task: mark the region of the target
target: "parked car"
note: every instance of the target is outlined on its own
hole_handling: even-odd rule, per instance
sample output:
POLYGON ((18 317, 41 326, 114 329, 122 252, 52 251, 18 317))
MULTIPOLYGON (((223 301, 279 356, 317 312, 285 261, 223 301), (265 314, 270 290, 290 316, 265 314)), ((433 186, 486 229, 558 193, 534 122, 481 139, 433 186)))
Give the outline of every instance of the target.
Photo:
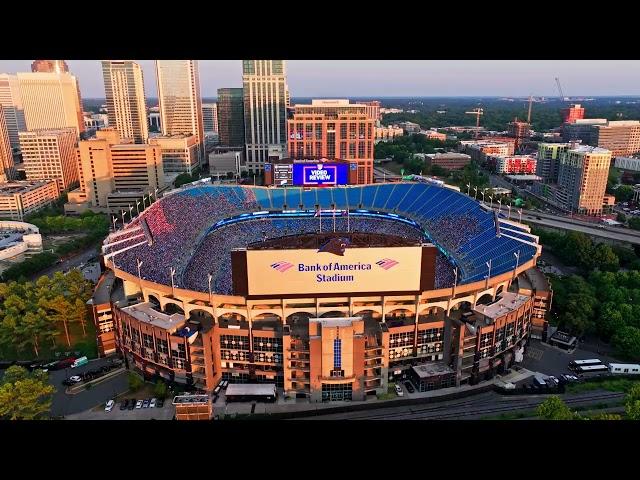
POLYGON ((135 409, 139 409, 142 408, 143 404, 143 400, 137 400, 136 404, 135 405, 135 409))
POLYGON ((415 388, 413 386, 409 381, 405 381, 404 384, 406 388, 409 393, 413 393, 415 392, 415 388))
POLYGON ((143 402, 142 408, 148 408, 150 403, 150 400, 149 399, 145 399, 143 402))
POLYGON ((404 394, 404 393, 400 385, 396 384, 395 386, 395 390, 397 395, 402 397, 404 394))
POLYGON ((136 401, 135 399, 131 399, 129 404, 127 408, 129 410, 133 410, 136 406, 136 401))
POLYGON ((121 403, 119 408, 121 411, 126 410, 129 405, 129 400, 127 399, 122 402, 121 403))
POLYGON ((112 399, 108 401, 105 406, 105 412, 110 412, 113 408, 115 404, 115 401, 112 399))
POLYGON ((155 408, 157 403, 157 399, 156 398, 152 398, 149 404, 149 408, 155 408))
POLYGON ((164 404, 164 399, 158 399, 156 406, 156 408, 163 408, 164 404))

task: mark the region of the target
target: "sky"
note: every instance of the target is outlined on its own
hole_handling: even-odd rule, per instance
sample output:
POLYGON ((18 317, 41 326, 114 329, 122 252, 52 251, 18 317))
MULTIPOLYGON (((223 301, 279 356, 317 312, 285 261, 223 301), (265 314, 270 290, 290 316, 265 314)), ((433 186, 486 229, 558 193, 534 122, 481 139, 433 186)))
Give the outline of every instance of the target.
MULTIPOLYGON (((575 61, 553 60, 549 61, 535 60, 336 60, 288 60, 287 65, 287 78, 292 97, 344 97, 483 96, 559 96, 554 77, 559 76, 565 96, 640 95, 640 60, 585 60, 575 61)), ((202 97, 216 97, 217 87, 241 87, 241 60, 201 60, 200 64, 201 90, 202 97)), ((82 96, 86 98, 104 98, 104 90, 100 62, 96 60, 68 60, 69 70, 79 78, 82 96)), ((144 72, 146 96, 156 97, 155 71, 153 60, 139 60, 144 72)), ((0 60, 0 73, 14 73, 20 71, 30 71, 31 60, 0 60)))

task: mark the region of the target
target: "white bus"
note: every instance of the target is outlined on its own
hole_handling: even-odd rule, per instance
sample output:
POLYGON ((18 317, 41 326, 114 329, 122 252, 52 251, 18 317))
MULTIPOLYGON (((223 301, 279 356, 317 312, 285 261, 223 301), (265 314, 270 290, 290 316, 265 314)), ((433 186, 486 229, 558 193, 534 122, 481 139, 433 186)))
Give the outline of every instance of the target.
POLYGON ((600 373, 609 372, 609 367, 603 364, 600 364, 596 365, 588 365, 580 366, 576 367, 576 372, 579 373, 600 373))
POLYGON ((587 359, 583 360, 579 360, 571 361, 569 364, 569 368, 574 370, 578 367, 586 366, 591 365, 601 365, 602 363, 603 362, 599 359, 587 359))
POLYGON ((609 363, 609 371, 611 374, 634 375, 640 375, 640 364, 629 364, 609 363))

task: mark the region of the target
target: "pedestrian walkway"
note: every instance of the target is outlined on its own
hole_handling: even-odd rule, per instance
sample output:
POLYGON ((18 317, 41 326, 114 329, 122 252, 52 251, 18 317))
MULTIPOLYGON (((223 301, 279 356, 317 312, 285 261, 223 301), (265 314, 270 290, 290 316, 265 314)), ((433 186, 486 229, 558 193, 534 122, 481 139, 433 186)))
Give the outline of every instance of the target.
POLYGON ((465 385, 458 387, 452 387, 424 392, 415 392, 411 394, 405 392, 404 396, 386 400, 379 400, 375 397, 370 397, 365 401, 342 401, 322 403, 311 403, 305 399, 286 399, 280 396, 276 403, 254 403, 239 403, 233 402, 225 405, 218 402, 214 405, 214 416, 222 419, 225 415, 233 417, 237 415, 262 414, 278 414, 296 412, 317 411, 339 407, 365 405, 375 405, 381 407, 390 407, 400 405, 410 400, 444 397, 444 401, 449 395, 476 390, 485 390, 493 384, 505 382, 516 383, 537 374, 522 368, 518 371, 513 371, 507 375, 497 376, 493 379, 476 385, 465 385))

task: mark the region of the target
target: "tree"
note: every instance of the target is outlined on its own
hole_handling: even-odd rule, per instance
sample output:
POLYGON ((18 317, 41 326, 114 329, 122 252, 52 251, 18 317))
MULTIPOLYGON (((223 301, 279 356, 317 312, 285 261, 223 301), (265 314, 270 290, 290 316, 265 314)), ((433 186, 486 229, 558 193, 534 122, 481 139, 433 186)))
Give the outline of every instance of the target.
POLYGON ((591 264, 594 267, 604 271, 617 271, 619 267, 619 259, 610 247, 603 243, 599 243, 593 251, 591 264))
POLYGON ((159 398, 163 399, 166 398, 167 394, 167 387, 166 383, 161 380, 159 380, 154 387, 154 395, 159 398))
POLYGON ((625 223, 627 219, 626 215, 624 213, 620 212, 621 213, 618 213, 616 218, 618 222, 620 222, 625 223))
POLYGON ((78 323, 81 325, 83 332, 83 337, 86 337, 86 329, 87 305, 80 298, 76 298, 74 302, 70 304, 70 308, 68 318, 71 323, 78 323))
POLYGON ((558 396, 551 396, 542 403, 536 408, 536 412, 537 416, 546 420, 571 420, 576 419, 576 416, 558 396))
POLYGON ((628 419, 633 420, 640 420, 640 384, 635 384, 628 392, 625 398, 625 412, 628 419))
POLYGON ((636 217, 632 217, 628 219, 628 224, 630 228, 636 230, 640 230, 640 218, 636 217))
POLYGON ((141 388, 144 383, 143 379, 138 375, 137 374, 132 372, 128 372, 128 383, 130 390, 135 391, 136 391, 141 388))
POLYGON ((609 421, 616 420, 621 420, 622 418, 621 416, 617 414, 607 413, 602 413, 591 417, 592 420, 605 420, 609 421))
POLYGON ((637 360, 640 359, 640 329, 636 327, 627 325, 620 329, 612 336, 611 343, 620 355, 633 360, 637 360))
POLYGON ((14 420, 32 420, 42 418, 50 409, 53 395, 55 388, 47 382, 46 373, 29 374, 23 367, 11 366, 5 373, 0 386, 0 418, 14 420))
POLYGON ((58 295, 48 302, 48 307, 51 319, 55 322, 63 324, 65 334, 68 347, 71 347, 71 344, 68 326, 69 319, 68 314, 71 308, 70 302, 62 295, 58 295))

